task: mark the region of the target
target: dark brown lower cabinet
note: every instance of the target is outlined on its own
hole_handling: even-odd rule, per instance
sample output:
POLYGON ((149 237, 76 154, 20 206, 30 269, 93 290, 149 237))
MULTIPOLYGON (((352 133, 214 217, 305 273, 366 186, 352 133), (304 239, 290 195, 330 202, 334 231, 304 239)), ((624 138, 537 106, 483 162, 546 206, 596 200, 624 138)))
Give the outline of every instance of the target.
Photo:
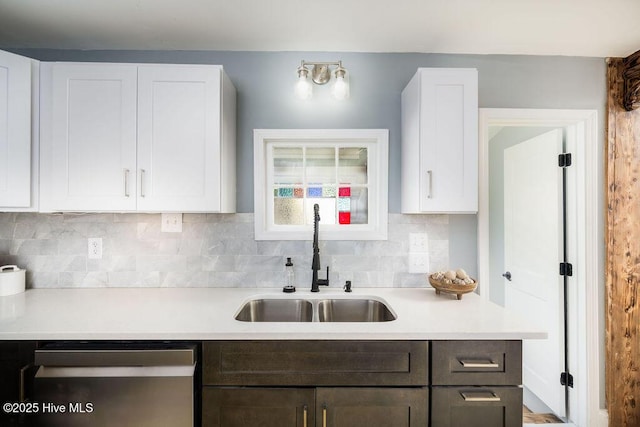
POLYGON ((316 393, 316 427, 322 427, 424 427, 428 425, 428 388, 318 388, 316 393))
POLYGON ((315 425, 315 389, 311 388, 228 388, 204 387, 202 399, 203 405, 202 427, 246 427, 251 426, 258 427, 311 427, 315 425))
POLYGON ((522 389, 518 387, 432 387, 431 427, 521 427, 523 422, 522 409, 522 389))
POLYGON ((373 387, 305 388, 265 388, 259 387, 231 388, 205 387, 203 391, 203 427, 244 427, 248 426, 275 427, 422 427, 428 426, 428 388, 377 388, 373 387))

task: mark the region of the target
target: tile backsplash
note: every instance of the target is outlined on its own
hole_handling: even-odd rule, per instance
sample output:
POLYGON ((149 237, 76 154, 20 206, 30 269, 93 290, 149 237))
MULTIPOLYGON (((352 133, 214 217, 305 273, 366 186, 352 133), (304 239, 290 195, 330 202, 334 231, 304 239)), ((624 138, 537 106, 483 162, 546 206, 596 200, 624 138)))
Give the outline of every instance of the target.
MULTIPOLYGON (((298 286, 302 288, 310 287, 312 250, 311 234, 308 241, 254 241, 254 217, 252 213, 230 214, 184 214, 182 233, 165 233, 160 231, 160 214, 56 214, 0 213, 0 265, 15 264, 27 270, 27 288, 99 287, 279 287, 285 283, 285 257, 292 257, 298 286), (103 259, 88 259, 88 238, 103 238, 103 259)), ((388 241, 320 241, 320 252, 322 269, 320 277, 324 277, 324 270, 329 264, 331 287, 343 286, 345 280, 351 280, 354 287, 412 287, 427 286, 426 274, 409 274, 409 233, 427 233, 429 237, 430 272, 448 267, 449 251, 449 227, 447 215, 411 215, 389 214, 388 241)))

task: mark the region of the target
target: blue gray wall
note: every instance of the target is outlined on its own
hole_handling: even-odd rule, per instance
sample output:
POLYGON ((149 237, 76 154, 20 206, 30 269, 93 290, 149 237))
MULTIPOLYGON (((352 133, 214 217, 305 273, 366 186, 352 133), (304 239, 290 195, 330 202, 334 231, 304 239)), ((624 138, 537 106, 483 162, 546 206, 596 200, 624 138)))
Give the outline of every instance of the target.
MULTIPOLYGON (((402 53, 253 52, 171 51, 102 51, 13 49, 17 53, 46 61, 149 62, 164 63, 199 63, 222 64, 236 87, 238 94, 237 185, 238 212, 253 212, 253 147, 252 130, 258 128, 387 128, 390 132, 389 185, 389 209, 392 214, 400 211, 400 93, 418 67, 473 67, 479 70, 479 107, 515 108, 597 109, 601 123, 599 144, 603 148, 606 95, 606 66, 603 58, 402 53), (310 61, 332 61, 341 60, 350 73, 351 99, 341 103, 330 99, 327 87, 316 87, 314 98, 306 103, 293 98, 293 88, 297 67, 302 59, 310 61)), ((470 273, 477 274, 476 215, 452 215, 449 220, 450 231, 449 246, 451 265, 465 266, 470 273)), ((602 167, 597 173, 602 178, 602 167)))

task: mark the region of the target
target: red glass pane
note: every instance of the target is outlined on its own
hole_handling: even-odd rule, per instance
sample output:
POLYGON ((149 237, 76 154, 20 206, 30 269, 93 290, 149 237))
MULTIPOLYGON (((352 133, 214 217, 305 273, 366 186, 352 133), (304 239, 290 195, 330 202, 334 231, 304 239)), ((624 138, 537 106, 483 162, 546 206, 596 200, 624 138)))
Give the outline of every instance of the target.
POLYGON ((349 212, 339 212, 339 224, 350 224, 351 222, 351 213, 349 212))
POLYGON ((351 194, 350 193, 351 188, 349 187, 340 187, 339 190, 339 197, 350 197, 351 194))

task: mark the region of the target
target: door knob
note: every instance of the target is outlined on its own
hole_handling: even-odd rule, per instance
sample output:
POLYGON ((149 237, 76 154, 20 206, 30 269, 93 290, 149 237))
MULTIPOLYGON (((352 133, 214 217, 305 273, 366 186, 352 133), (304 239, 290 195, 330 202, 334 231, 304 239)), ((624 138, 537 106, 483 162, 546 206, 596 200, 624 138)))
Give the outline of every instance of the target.
POLYGON ((511 276, 512 277, 510 272, 508 271, 502 274, 502 276, 506 278, 509 282, 510 281, 512 280, 511 276))

